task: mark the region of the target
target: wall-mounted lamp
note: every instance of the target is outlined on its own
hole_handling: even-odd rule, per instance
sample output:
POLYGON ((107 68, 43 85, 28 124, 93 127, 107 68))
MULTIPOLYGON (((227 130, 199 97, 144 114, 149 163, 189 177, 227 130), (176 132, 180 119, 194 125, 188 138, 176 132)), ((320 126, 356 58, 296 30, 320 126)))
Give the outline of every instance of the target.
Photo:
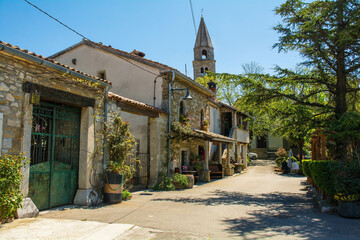
POLYGON ((41 104, 40 103, 40 94, 37 90, 33 90, 31 93, 30 98, 30 104, 37 105, 41 104))

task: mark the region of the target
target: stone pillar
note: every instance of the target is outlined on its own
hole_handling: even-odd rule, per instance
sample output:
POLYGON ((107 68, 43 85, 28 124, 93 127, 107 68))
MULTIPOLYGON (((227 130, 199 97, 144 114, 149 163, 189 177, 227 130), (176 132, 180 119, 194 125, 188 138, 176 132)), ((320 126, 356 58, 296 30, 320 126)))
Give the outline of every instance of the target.
MULTIPOLYGON (((23 176, 21 186, 21 191, 25 197, 22 201, 22 207, 17 209, 15 216, 17 218, 29 218, 37 216, 40 213, 33 201, 28 197, 29 187, 30 167, 30 163, 27 163, 25 167, 22 167, 21 172, 23 176)), ((31 139, 32 117, 32 104, 30 104, 30 93, 25 93, 24 97, 22 117, 23 124, 23 133, 21 145, 21 151, 24 155, 26 157, 25 161, 29 161, 31 154, 31 139)))
POLYGON ((246 168, 248 164, 247 159, 248 144, 244 144, 243 147, 243 156, 244 162, 243 163, 245 168, 246 168))
POLYGON ((209 149, 209 141, 205 141, 205 147, 204 145, 205 155, 205 165, 204 170, 207 170, 205 171, 209 170, 209 154, 210 156, 209 149))
POLYGON ((159 125, 160 119, 158 118, 149 118, 150 136, 149 140, 150 148, 150 166, 148 166, 150 169, 150 177, 148 185, 149 188, 153 187, 157 182, 158 181, 158 177, 160 164, 160 145, 161 147, 160 140, 160 132, 159 125))
MULTIPOLYGON (((21 151, 25 154, 26 160, 27 161, 29 161, 31 156, 31 145, 32 113, 32 104, 30 104, 30 94, 26 93, 24 97, 23 108, 23 133, 21 151)), ((24 195, 24 197, 28 197, 29 186, 30 164, 29 162, 25 167, 22 168, 21 172, 23 176, 21 187, 21 190, 24 195)))
MULTIPOLYGON (((90 193, 92 193, 91 178, 96 177, 92 175, 93 162, 92 155, 95 149, 94 123, 93 114, 93 108, 89 107, 83 107, 81 113, 80 138, 79 168, 78 183, 79 187, 74 200, 74 204, 77 205, 91 206, 93 200, 91 197, 94 195, 90 193)), ((100 193, 95 193, 96 195, 100 193)))
POLYGON ((220 142, 218 142, 218 147, 219 151, 218 152, 219 164, 223 165, 222 164, 222 143, 220 142))
POLYGON ((205 155, 204 170, 201 172, 200 177, 200 181, 205 182, 210 182, 210 178, 209 163, 209 154, 210 156, 209 149, 210 151, 209 145, 209 141, 205 141, 204 152, 205 150, 205 155))
POLYGON ((227 151, 226 160, 226 167, 229 167, 230 165, 230 153, 231 149, 230 148, 230 144, 228 143, 226 147, 227 151))
POLYGON ((229 145, 231 144, 227 143, 227 147, 226 151, 227 149, 226 159, 226 163, 224 175, 227 176, 232 176, 234 173, 234 169, 230 168, 230 149, 229 145))

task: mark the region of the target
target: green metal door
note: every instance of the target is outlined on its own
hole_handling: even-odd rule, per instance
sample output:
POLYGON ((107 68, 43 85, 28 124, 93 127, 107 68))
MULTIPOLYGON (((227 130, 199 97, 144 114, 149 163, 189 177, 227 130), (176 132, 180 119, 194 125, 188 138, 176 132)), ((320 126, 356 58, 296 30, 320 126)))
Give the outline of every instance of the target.
POLYGON ((29 187, 29 195, 39 209, 45 209, 53 207, 72 203, 78 186, 79 145, 80 123, 80 118, 81 110, 76 108, 67 107, 54 104, 45 103, 41 103, 40 106, 33 106, 33 117, 31 143, 31 157, 29 187))

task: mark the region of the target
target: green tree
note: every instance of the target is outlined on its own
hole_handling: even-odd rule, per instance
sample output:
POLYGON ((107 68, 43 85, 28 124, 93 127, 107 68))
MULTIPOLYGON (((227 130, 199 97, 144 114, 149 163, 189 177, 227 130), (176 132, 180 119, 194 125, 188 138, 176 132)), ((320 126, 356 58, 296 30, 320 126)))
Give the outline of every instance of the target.
MULTIPOLYGON (((308 94, 318 94, 323 93, 328 96, 329 100, 326 108, 331 108, 335 120, 340 119, 343 114, 350 110, 358 110, 359 80, 360 54, 360 8, 358 0, 340 0, 316 1, 309 3, 298 0, 288 0, 276 9, 276 13, 282 17, 283 23, 274 28, 280 35, 279 42, 274 45, 281 51, 285 51, 294 50, 299 52, 306 60, 303 64, 313 69, 315 74, 298 78, 297 81, 306 82, 314 86, 318 85, 320 88, 312 88, 308 94)), ((336 151, 338 160, 344 158, 346 151, 346 144, 339 139, 335 142, 337 147, 336 151)), ((293 99, 300 103, 308 103, 298 98, 293 99)))
MULTIPOLYGON (((359 0, 320 0, 309 3, 299 0, 288 0, 276 9, 276 13, 281 16, 283 21, 274 28, 280 35, 279 42, 274 45, 280 52, 295 51, 299 52, 305 60, 301 65, 306 70, 299 72, 277 67, 275 76, 264 74, 249 74, 241 75, 219 74, 216 79, 223 79, 225 76, 227 81, 238 87, 234 90, 242 97, 241 103, 249 104, 257 113, 267 112, 271 115, 276 112, 278 116, 278 126, 283 126, 283 135, 290 135, 285 128, 287 121, 299 124, 303 129, 309 125, 313 128, 322 127, 331 128, 347 111, 359 111, 360 44, 360 11, 359 0), (289 113, 294 118, 290 121, 288 115, 289 113)), ((340 160, 345 159, 347 142, 340 138, 336 138, 336 158, 340 160)), ((275 121, 270 115, 269 120, 275 121)), ((296 128, 291 128, 290 132, 296 128)))
MULTIPOLYGON (((207 72, 207 74, 203 77, 196 79, 197 82, 206 87, 208 82, 212 81, 217 84, 217 99, 226 103, 233 106, 238 99, 243 95, 242 87, 238 83, 237 79, 231 74, 223 73, 225 74, 216 74, 211 72, 207 72)), ((255 62, 249 62, 251 63, 246 63, 242 65, 242 69, 244 74, 260 74, 264 72, 264 68, 255 62)))

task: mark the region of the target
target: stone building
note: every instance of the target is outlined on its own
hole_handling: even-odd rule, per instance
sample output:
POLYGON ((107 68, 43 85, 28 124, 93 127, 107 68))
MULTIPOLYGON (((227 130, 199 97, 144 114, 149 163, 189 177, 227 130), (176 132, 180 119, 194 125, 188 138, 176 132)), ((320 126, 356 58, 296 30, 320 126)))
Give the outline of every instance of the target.
MULTIPOLYGON (((91 74, 103 77, 112 82, 112 93, 119 96, 144 104, 151 106, 155 109, 161 109, 165 111, 163 99, 163 86, 167 84, 161 73, 161 70, 174 69, 166 65, 144 58, 145 54, 139 51, 135 50, 130 53, 84 39, 80 42, 49 57, 65 64, 91 74)), ((130 123, 130 130, 134 136, 138 143, 139 152, 142 157, 142 165, 149 169, 142 169, 143 173, 150 172, 147 186, 151 187, 156 184, 161 161, 166 157, 167 131, 167 117, 162 114, 154 116, 148 112, 136 113, 136 114, 123 111, 120 116, 130 123)), ((133 110, 137 107, 133 106, 133 110)), ((146 176, 138 176, 143 178, 146 176)))
MULTIPOLYGON (((192 153, 198 155, 199 149, 205 150, 210 148, 205 143, 204 138, 210 143, 214 137, 204 135, 204 133, 198 133, 199 137, 192 140, 200 142, 187 143, 183 142, 179 147, 172 145, 171 150, 174 154, 168 162, 169 156, 168 142, 169 124, 174 120, 178 121, 180 105, 189 112, 191 120, 191 126, 199 131, 201 119, 209 119, 209 114, 208 99, 215 95, 212 91, 189 78, 175 69, 164 64, 153 61, 145 58, 145 54, 139 51, 135 50, 129 53, 98 43, 92 42, 88 40, 84 40, 79 43, 51 56, 58 61, 91 74, 102 76, 111 81, 113 86, 112 91, 114 94, 135 100, 162 110, 169 113, 169 85, 173 88, 178 89, 188 89, 194 100, 190 102, 184 101, 180 101, 180 96, 185 97, 185 91, 170 91, 171 99, 171 108, 170 123, 168 117, 165 125, 162 117, 152 119, 154 127, 149 125, 148 119, 142 119, 136 115, 130 121, 130 125, 136 125, 138 129, 150 129, 147 131, 142 130, 133 133, 135 137, 141 139, 152 139, 155 141, 143 141, 143 144, 140 143, 140 148, 149 149, 150 161, 150 187, 156 183, 158 173, 165 173, 171 168, 170 162, 174 160, 184 159, 190 156, 190 149, 187 150, 186 144, 194 148, 192 153), (153 143, 155 147, 150 147, 153 143)), ((219 140, 224 137, 223 141, 232 142, 236 140, 218 134, 219 140)))
MULTIPOLYGON (((26 198, 25 206, 33 206, 33 201, 38 209, 47 209, 55 206, 75 203, 83 205, 89 205, 97 203, 100 199, 98 190, 101 186, 102 175, 105 164, 103 154, 103 126, 107 113, 106 105, 107 93, 111 85, 108 81, 81 72, 50 59, 0 41, 0 98, 1 154, 15 154, 23 153, 30 162, 22 171, 23 177, 22 191, 26 198)), ((26 209, 21 213, 27 216, 26 209)), ((36 207, 30 208, 34 212, 36 207)))
POLYGON ((250 149, 252 153, 253 152, 257 153, 258 157, 264 159, 274 159, 278 156, 274 155, 278 148, 282 148, 289 149, 291 146, 288 141, 284 138, 280 136, 268 133, 264 136, 252 136, 252 140, 250 145, 250 149))
POLYGON ((206 71, 215 72, 215 64, 216 62, 214 56, 214 48, 210 38, 203 16, 202 16, 198 30, 197 37, 195 42, 194 51, 194 59, 193 63, 194 79, 195 80, 200 77, 202 77, 205 73, 206 75, 206 71))
POLYGON ((113 117, 120 116, 125 121, 130 122, 130 132, 136 137, 137 145, 137 158, 139 159, 139 163, 137 164, 135 176, 132 178, 131 183, 134 186, 132 190, 135 189, 147 188, 155 182, 159 173, 158 171, 161 164, 160 157, 150 158, 148 152, 161 152, 161 147, 160 143, 161 135, 166 131, 167 119, 167 113, 163 110, 141 102, 120 96, 111 92, 108 94, 109 102, 109 117, 113 117), (149 141, 148 148, 145 153, 141 150, 139 142, 149 141), (145 118, 148 124, 144 125, 136 125, 138 119, 139 119, 145 118))

